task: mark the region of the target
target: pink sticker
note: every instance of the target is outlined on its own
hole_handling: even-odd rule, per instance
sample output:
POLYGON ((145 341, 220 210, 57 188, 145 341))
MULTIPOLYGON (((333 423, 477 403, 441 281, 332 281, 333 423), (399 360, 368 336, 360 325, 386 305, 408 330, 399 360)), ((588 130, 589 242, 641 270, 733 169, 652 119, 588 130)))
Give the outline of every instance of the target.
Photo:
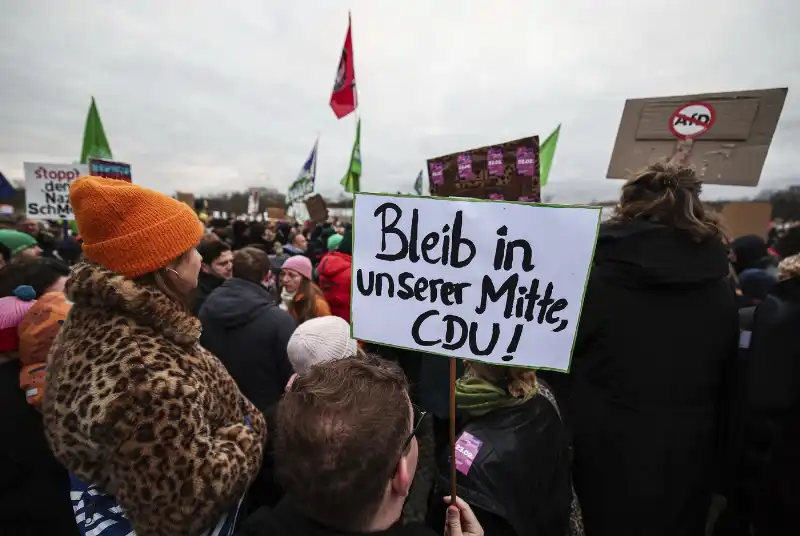
POLYGON ((504 176, 504 171, 503 152, 501 148, 492 147, 487 150, 487 167, 489 176, 502 177, 504 176))
POLYGON ((531 147, 519 146, 516 151, 517 165, 517 174, 521 176, 533 176, 535 171, 535 160, 534 151, 531 147))
POLYGON ((489 195, 489 199, 492 200, 504 200, 505 198, 503 194, 499 193, 493 193, 489 195))
POLYGON ((520 196, 518 199, 518 201, 525 202, 537 202, 535 197, 531 196, 520 196))
POLYGON ((457 158, 458 175, 461 180, 469 180, 474 179, 474 174, 472 168, 472 158, 470 154, 460 154, 457 158))
POLYGON ((482 441, 478 439, 471 434, 465 431, 461 435, 457 441, 455 447, 455 451, 456 469, 463 474, 467 475, 482 446, 482 441))
POLYGON ((429 172, 430 180, 431 184, 437 186, 444 184, 443 169, 442 163, 438 162, 431 162, 429 172))

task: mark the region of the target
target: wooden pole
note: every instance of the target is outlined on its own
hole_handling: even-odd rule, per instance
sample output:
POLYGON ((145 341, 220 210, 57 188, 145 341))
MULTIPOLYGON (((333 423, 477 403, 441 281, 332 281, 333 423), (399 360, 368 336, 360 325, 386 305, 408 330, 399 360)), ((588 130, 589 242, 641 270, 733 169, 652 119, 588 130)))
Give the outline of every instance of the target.
POLYGON ((450 434, 451 484, 451 505, 455 505, 457 493, 456 448, 456 397, 455 395, 456 391, 455 387, 457 374, 456 358, 449 358, 450 364, 450 393, 449 430, 450 434))

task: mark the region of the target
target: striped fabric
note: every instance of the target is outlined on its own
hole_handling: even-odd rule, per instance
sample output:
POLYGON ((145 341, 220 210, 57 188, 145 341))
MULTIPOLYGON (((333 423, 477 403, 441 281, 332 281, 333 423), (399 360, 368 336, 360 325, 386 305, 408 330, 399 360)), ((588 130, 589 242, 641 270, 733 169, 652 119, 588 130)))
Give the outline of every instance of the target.
MULTIPOLYGON (((122 508, 112 496, 104 493, 95 486, 87 486, 70 473, 71 487, 71 498, 76 522, 81 536, 136 536, 122 508)), ((230 512, 223 515, 214 527, 204 532, 200 536, 232 536, 235 528, 238 513, 242 503, 241 498, 230 512)))

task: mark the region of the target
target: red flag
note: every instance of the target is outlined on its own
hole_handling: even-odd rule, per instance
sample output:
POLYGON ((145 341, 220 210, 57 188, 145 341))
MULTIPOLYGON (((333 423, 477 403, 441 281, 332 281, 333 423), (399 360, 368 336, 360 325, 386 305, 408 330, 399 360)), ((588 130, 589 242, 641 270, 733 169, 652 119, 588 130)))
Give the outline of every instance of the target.
POLYGON ((330 101, 330 105, 338 119, 342 118, 356 110, 357 102, 353 50, 351 34, 351 22, 349 16, 348 28, 344 45, 342 52, 330 101))

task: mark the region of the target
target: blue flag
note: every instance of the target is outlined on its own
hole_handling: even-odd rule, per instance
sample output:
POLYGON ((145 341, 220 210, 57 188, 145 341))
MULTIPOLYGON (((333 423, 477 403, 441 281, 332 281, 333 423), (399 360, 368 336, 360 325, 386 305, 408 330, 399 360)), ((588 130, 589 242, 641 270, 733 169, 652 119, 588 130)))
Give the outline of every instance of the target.
POLYGON ((2 173, 0 171, 0 199, 5 198, 13 197, 16 191, 16 190, 2 173))
POLYGON ((290 187, 287 199, 289 205, 310 195, 314 192, 317 163, 317 157, 318 139, 317 139, 306 161, 303 165, 297 178, 290 187))

